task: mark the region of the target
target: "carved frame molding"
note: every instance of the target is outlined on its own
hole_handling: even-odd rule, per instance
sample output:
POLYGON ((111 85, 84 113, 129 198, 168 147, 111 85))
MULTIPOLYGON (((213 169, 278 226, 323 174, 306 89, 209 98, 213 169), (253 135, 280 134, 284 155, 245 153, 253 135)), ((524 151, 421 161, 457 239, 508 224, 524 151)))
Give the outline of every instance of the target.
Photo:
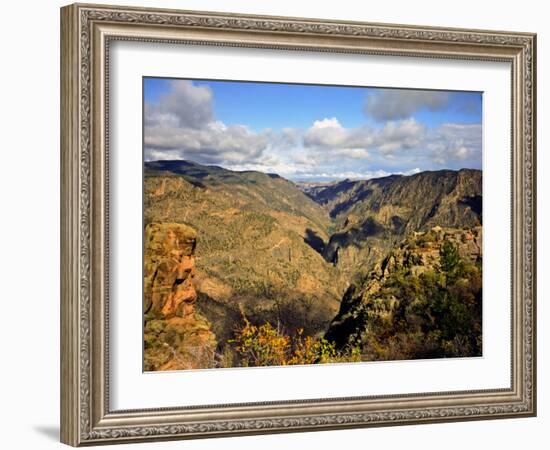
POLYGON ((61 429, 62 441, 73 446, 134 441, 319 430, 337 428, 528 416, 536 415, 535 262, 536 240, 535 139, 536 38, 534 34, 376 24, 305 19, 74 4, 61 9, 61 100, 62 232, 61 429), (411 56, 417 57, 509 61, 512 67, 512 249, 512 384, 511 389, 328 399, 131 411, 110 411, 108 393, 108 238, 108 88, 109 44, 114 40, 129 40, 227 46, 411 56))

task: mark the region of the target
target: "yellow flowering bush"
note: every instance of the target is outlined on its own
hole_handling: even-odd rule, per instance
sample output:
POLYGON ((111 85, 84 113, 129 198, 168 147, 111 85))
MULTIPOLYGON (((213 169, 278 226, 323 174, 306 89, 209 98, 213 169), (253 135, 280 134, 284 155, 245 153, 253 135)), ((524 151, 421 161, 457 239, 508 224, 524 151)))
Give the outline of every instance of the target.
POLYGON ((362 360, 359 350, 354 348, 343 351, 336 350, 334 344, 323 338, 317 338, 303 335, 303 329, 299 329, 294 336, 285 335, 279 328, 273 327, 269 322, 262 325, 254 325, 244 317, 245 324, 235 331, 235 338, 229 341, 233 345, 238 357, 241 366, 247 367, 251 366, 298 365, 337 362, 356 362, 362 360))

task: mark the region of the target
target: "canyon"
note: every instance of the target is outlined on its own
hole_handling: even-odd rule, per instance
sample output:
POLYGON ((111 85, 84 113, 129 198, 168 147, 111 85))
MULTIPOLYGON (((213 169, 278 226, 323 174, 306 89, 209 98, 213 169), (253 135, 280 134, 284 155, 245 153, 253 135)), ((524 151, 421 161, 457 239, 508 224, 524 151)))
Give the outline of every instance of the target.
MULTIPOLYGON (((434 272, 438 277, 434 285, 457 283, 456 291, 473 302, 468 314, 476 314, 481 302, 481 287, 476 285, 471 292, 459 283, 475 285, 481 273, 482 172, 470 169, 423 172, 407 176, 394 175, 371 180, 346 180, 328 183, 295 183, 278 175, 251 171, 241 172, 179 160, 146 162, 144 174, 144 328, 145 370, 174 370, 239 365, 230 344, 243 323, 269 324, 289 336, 303 335, 316 339, 325 339, 340 349, 355 344, 366 358, 374 359, 455 356, 452 351, 441 351, 443 345, 454 345, 452 339, 434 328, 429 346, 422 347, 403 331, 394 339, 384 321, 414 318, 402 311, 412 300, 400 301, 392 287, 398 280, 415 281, 418 296, 428 293, 427 278, 434 272), (441 270, 447 244, 456 250, 461 265, 451 273, 441 270), (387 337, 377 342, 362 335, 366 326, 376 322, 387 337), (392 347, 392 351, 372 351, 379 347, 392 347)), ((455 333, 459 350, 475 356, 482 350, 474 342, 478 333, 475 329, 470 337, 455 333)), ((414 332, 425 334, 426 322, 420 321, 414 332)))

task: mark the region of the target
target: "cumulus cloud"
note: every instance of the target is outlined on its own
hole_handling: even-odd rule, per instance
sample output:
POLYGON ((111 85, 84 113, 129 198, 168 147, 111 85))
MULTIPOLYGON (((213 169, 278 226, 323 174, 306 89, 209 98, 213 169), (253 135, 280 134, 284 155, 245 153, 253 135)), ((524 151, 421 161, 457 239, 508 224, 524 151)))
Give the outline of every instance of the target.
POLYGON ((313 122, 315 123, 305 132, 303 142, 304 146, 324 153, 316 156, 319 157, 330 155, 335 155, 357 159, 368 158, 369 154, 366 148, 372 145, 371 139, 372 131, 369 127, 362 127, 354 129, 345 129, 336 118, 327 118, 313 122))
POLYGON ((261 133, 254 133, 244 126, 240 125, 226 126, 218 121, 205 124, 200 128, 183 128, 162 124, 146 128, 145 138, 146 158, 155 154, 164 153, 172 158, 189 159, 208 164, 240 162, 258 158, 266 148, 269 140, 267 132, 261 133))
POLYGON ((367 125, 351 129, 344 128, 336 118, 328 118, 315 122, 306 132, 304 136, 304 146, 312 148, 354 158, 365 158, 369 156, 368 149, 377 149, 386 154, 391 154, 400 149, 413 148, 420 146, 424 138, 425 132, 425 127, 413 118, 401 121, 390 121, 380 128, 374 128, 367 125))
POLYGON ((209 87, 195 85, 192 81, 176 80, 170 84, 170 90, 160 95, 157 101, 144 104, 144 143, 146 160, 187 159, 203 164, 221 165, 232 170, 255 170, 278 174, 289 179, 365 179, 397 174, 407 175, 422 170, 445 168, 481 167, 481 124, 474 125, 450 123, 431 128, 411 117, 411 112, 421 108, 436 109, 444 106, 447 94, 438 92, 386 90, 370 96, 365 109, 373 108, 381 122, 346 128, 336 117, 327 117, 314 121, 309 128, 284 128, 278 131, 268 129, 256 131, 243 124, 226 124, 216 118, 214 110, 214 93, 209 87))
POLYGON ((206 86, 196 86, 191 81, 185 80, 173 80, 170 84, 170 92, 161 95, 158 104, 145 103, 145 126, 161 123, 166 125, 190 128, 200 128, 205 124, 214 120, 213 107, 213 95, 211 89, 206 86))
POLYGON ((380 89, 370 93, 365 100, 364 113, 378 121, 406 119, 410 117, 417 111, 423 109, 427 109, 431 111, 435 111, 443 109, 449 104, 450 94, 446 92, 438 91, 417 90, 395 89, 380 89))
POLYGON ((170 91, 161 95, 156 104, 146 103, 144 113, 144 136, 145 158, 149 160, 158 159, 189 159, 206 164, 229 164, 258 160, 269 144, 274 134, 269 130, 258 133, 243 125, 227 125, 215 119, 213 109, 213 95, 210 87, 198 86, 187 80, 174 80, 170 85, 170 91))
POLYGON ((427 168, 437 168, 445 165, 458 166, 467 162, 469 166, 477 166, 481 160, 481 124, 446 124, 433 128, 429 128, 412 118, 396 121, 389 121, 379 127, 362 126, 355 128, 344 128, 336 118, 326 118, 315 122, 304 134, 304 146, 311 160, 321 163, 337 158, 362 159, 372 165, 400 167, 420 163, 427 168))
POLYGON ((411 118, 400 121, 393 121, 387 122, 381 130, 376 133, 376 145, 378 145, 381 152, 387 155, 390 155, 402 149, 411 149, 421 147, 427 132, 426 127, 415 120, 411 118))
POLYGON ((481 124, 444 124, 439 127, 430 135, 426 145, 431 157, 435 163, 442 164, 451 161, 461 162, 466 161, 478 161, 479 166, 481 162, 482 142, 482 128, 481 124))

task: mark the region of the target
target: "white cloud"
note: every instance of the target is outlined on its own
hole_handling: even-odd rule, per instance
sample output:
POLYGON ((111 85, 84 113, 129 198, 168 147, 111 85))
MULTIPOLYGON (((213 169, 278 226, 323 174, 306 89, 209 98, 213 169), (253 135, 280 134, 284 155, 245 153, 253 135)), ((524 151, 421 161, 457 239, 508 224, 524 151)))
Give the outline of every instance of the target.
POLYGON ((380 89, 370 93, 367 97, 364 108, 365 114, 379 121, 404 119, 410 117, 415 112, 422 109, 428 109, 432 111, 443 109, 448 105, 450 97, 449 93, 440 91, 415 90, 399 89, 380 89))
POLYGON ((481 124, 446 124, 430 129, 413 118, 395 121, 388 121, 381 127, 362 126, 355 128, 344 128, 336 118, 327 118, 315 122, 304 134, 304 146, 311 160, 321 164, 325 164, 338 158, 362 160, 371 167, 395 167, 397 172, 403 167, 419 164, 426 168, 456 167, 460 168, 464 164, 471 167, 479 167, 481 159, 481 124))
POLYGON ((300 179, 306 180, 309 179, 323 179, 332 180, 337 179, 341 180, 345 179, 356 180, 362 180, 386 177, 392 175, 412 175, 420 172, 421 168, 416 168, 406 171, 387 171, 382 169, 376 170, 355 171, 329 172, 311 173, 305 172, 299 174, 300 179))
POLYGON ((321 151, 327 151, 336 152, 341 155, 351 157, 369 157, 368 149, 378 149, 384 153, 389 154, 403 148, 413 148, 421 145, 425 132, 425 127, 412 118, 406 120, 388 122, 381 128, 372 128, 367 125, 352 129, 343 128, 336 118, 330 118, 315 122, 306 132, 304 138, 304 146, 321 151))
POLYGON ((472 154, 472 150, 463 146, 460 147, 454 150, 453 155, 458 159, 463 160, 470 156, 472 154))
POLYGON ((419 123, 415 119, 411 118, 400 121, 393 121, 387 122, 377 136, 376 142, 379 147, 381 152, 387 154, 391 154, 401 149, 410 149, 420 147, 426 135, 426 130, 425 126, 419 123))
POLYGON ((205 163, 239 162, 258 158, 267 147, 269 140, 268 133, 254 133, 243 125, 221 126, 216 122, 206 124, 201 128, 184 128, 167 126, 163 124, 147 127, 144 140, 146 151, 146 159, 154 154, 163 151, 182 159, 189 159, 205 163))
POLYGON ((145 103, 145 129, 144 136, 145 156, 146 160, 161 159, 188 159, 207 164, 229 164, 258 160, 269 144, 274 134, 269 130, 257 133, 242 125, 227 125, 215 119, 213 111, 213 94, 209 87, 197 86, 186 80, 173 80, 170 85, 170 91, 161 95, 157 104, 145 103))
MULTIPOLYGON (((443 168, 481 167, 481 125, 446 124, 430 129, 412 117, 386 121, 375 126, 367 125, 347 128, 335 117, 319 118, 307 129, 287 128, 277 131, 269 130, 255 131, 243 124, 228 124, 216 119, 213 107, 213 93, 210 88, 196 85, 189 81, 172 81, 169 92, 161 95, 157 103, 145 103, 144 143, 146 160, 175 159, 189 159, 199 163, 221 165, 232 170, 257 170, 276 174, 293 179, 316 179, 373 178, 396 174, 410 174, 414 171, 443 168)), ((436 108, 441 99, 409 95, 404 111, 420 107, 436 108)), ((391 98, 393 89, 377 98, 391 98)))
POLYGON ((311 127, 306 132, 304 136, 304 144, 309 147, 330 148, 337 148, 348 147, 350 135, 350 131, 344 129, 337 119, 333 117, 315 121, 311 127))
POLYGON ((458 162, 471 160, 477 160, 479 166, 481 163, 482 141, 482 128, 481 124, 452 124, 448 123, 440 126, 430 135, 426 145, 433 160, 439 164, 443 164, 454 161, 458 162))
POLYGON ((170 82, 170 92, 161 95, 158 104, 145 104, 145 122, 146 126, 161 123, 167 125, 188 128, 200 128, 205 124, 214 120, 213 107, 213 94, 210 88, 206 86, 196 86, 191 81, 185 80, 174 80, 170 82))

